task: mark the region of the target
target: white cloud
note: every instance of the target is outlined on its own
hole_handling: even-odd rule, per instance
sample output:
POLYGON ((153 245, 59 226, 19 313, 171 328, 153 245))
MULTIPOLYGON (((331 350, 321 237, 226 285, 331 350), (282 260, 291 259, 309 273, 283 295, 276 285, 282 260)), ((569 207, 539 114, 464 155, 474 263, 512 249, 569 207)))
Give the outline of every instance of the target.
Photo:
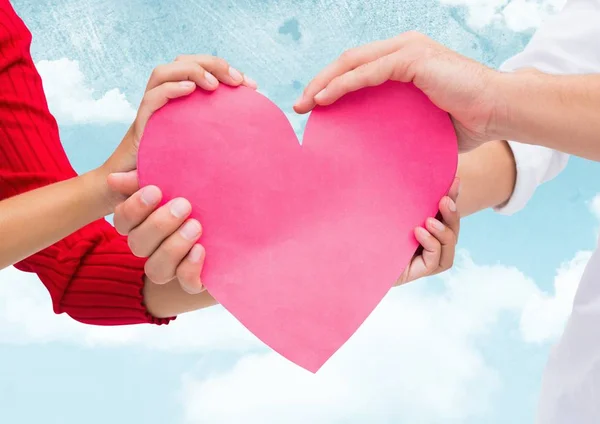
POLYGON ((175 322, 165 326, 136 326, 108 327, 90 326, 77 323, 65 314, 57 315, 53 314, 49 296, 40 280, 33 274, 21 272, 11 267, 0 271, 0 343, 21 344, 59 342, 87 346, 127 346, 136 345, 159 350, 182 351, 224 350, 231 352, 243 352, 262 348, 257 339, 220 307, 208 309, 180 316, 175 322))
POLYGON ((598 194, 590 201, 589 206, 590 210, 599 221, 600 221, 600 194, 598 194))
MULTIPOLYGON (((590 252, 580 252, 559 267, 554 280, 554 294, 543 293, 531 279, 514 267, 476 264, 462 251, 453 270, 441 276, 442 286, 435 290, 426 284, 415 283, 392 291, 345 346, 315 375, 306 372, 265 348, 240 324, 221 308, 213 308, 182 316, 169 326, 95 327, 78 324, 66 316, 54 316, 48 295, 37 277, 11 268, 0 271, 0 344, 33 344, 56 342, 88 346, 141 346, 151 349, 205 353, 216 351, 236 355, 238 361, 231 368, 217 371, 201 379, 185 375, 182 396, 187 422, 209 424, 284 422, 289 424, 310 422, 319 423, 339 422, 348 420, 378 422, 458 423, 485 411, 500 383, 500 377, 479 347, 479 343, 494 332, 502 317, 514 318, 524 343, 550 342, 559 335, 569 314, 574 294, 590 252)), ((600 195, 590 201, 590 210, 597 214, 600 210, 600 195)))
POLYGON ((135 117, 136 111, 127 100, 124 94, 117 88, 112 89, 98 96, 88 85, 77 61, 64 58, 57 60, 42 60, 36 63, 36 67, 41 75, 50 110, 57 120, 62 124, 121 123, 131 123, 135 117))
POLYGON ((526 304, 521 317, 521 333, 526 342, 543 342, 556 339, 562 332, 565 323, 571 312, 574 297, 580 280, 592 253, 588 251, 580 251, 569 261, 560 266, 554 280, 554 294, 550 295, 542 292, 536 292, 526 304))
POLYGON ((388 296, 347 344, 314 376, 289 363, 274 353, 258 354, 243 357, 232 369, 199 381, 185 378, 184 393, 187 420, 192 423, 248 423, 283 422, 292 424, 309 422, 322 423, 353 421, 386 422, 450 423, 459 422, 484 410, 499 382, 498 376, 486 361, 475 342, 490 331, 504 313, 519 314, 530 297, 537 292, 534 282, 514 268, 501 266, 482 266, 474 264, 468 256, 463 255, 454 271, 444 277, 445 289, 436 294, 425 291, 423 285, 415 284, 396 289, 388 296))
POLYGON ((501 23, 506 25, 510 29, 517 32, 539 27, 540 24, 549 16, 561 10, 566 3, 566 0, 439 0, 443 3, 454 6, 463 6, 467 8, 468 14, 468 24, 475 28, 481 28, 494 23, 501 23))
MULTIPOLYGON (((54 316, 49 298, 38 277, 10 268, 0 271, 0 343, 16 344, 58 342, 88 346, 143 346, 150 349, 204 353, 218 351, 236 355, 239 360, 232 368, 219 371, 199 380, 190 375, 185 377, 183 391, 185 414, 188 422, 208 424, 283 422, 291 424, 309 422, 336 422, 352 418, 356 420, 432 423, 443 422, 461 422, 485 410, 500 382, 499 377, 478 346, 481 339, 492 334, 502 316, 520 319, 519 331, 525 342, 549 342, 559 335, 568 316, 577 284, 590 253, 580 252, 557 269, 553 295, 542 292, 531 279, 512 266, 475 264, 463 251, 452 271, 442 276, 443 287, 436 291, 429 290, 425 284, 412 284, 395 290, 387 296, 350 341, 314 376, 266 349, 222 308, 213 308, 182 316, 170 326, 96 327, 79 324, 64 315, 54 316)), ((599 197, 590 203, 593 211, 598 201, 599 197)))
POLYGON ((386 298, 350 341, 315 375, 306 372, 266 349, 236 321, 220 307, 182 316, 169 326, 97 327, 81 325, 64 316, 53 316, 48 296, 37 277, 10 268, 0 272, 0 343, 32 343, 59 342, 88 346, 142 346, 153 349, 204 353, 218 351, 235 354, 239 361, 231 368, 214 373, 201 380, 186 375, 183 392, 185 413, 189 423, 213 423, 316 422, 336 422, 350 418, 380 421, 432 423, 443 422, 460 422, 485 410, 500 382, 499 377, 478 346, 479 341, 493 333, 501 317, 508 315, 521 320, 520 330, 526 342, 550 340, 560 333, 586 256, 582 253, 559 268, 555 281, 556 293, 551 296, 542 293, 532 280, 515 268, 501 265, 478 265, 462 252, 454 269, 442 277, 443 287, 433 292, 424 284, 412 284, 395 290, 386 298))
MULTIPOLYGON (((255 354, 242 357, 232 368, 200 380, 185 375, 183 392, 186 418, 189 423, 244 423, 284 422, 292 424, 308 422, 323 423, 346 421, 444 423, 460 422, 485 410, 501 380, 476 344, 483 337, 492 333, 501 316, 508 315, 518 319, 521 338, 526 343, 552 342, 559 337, 570 314, 574 296, 591 252, 582 250, 558 268, 554 280, 554 290, 552 294, 541 291, 533 281, 515 268, 499 265, 489 266, 475 264, 466 253, 461 254, 454 269, 441 277, 444 283, 443 289, 436 293, 427 292, 417 283, 391 292, 347 344, 314 376, 289 363, 274 353, 255 354)), ((600 220, 600 194, 590 202, 590 209, 600 220)))

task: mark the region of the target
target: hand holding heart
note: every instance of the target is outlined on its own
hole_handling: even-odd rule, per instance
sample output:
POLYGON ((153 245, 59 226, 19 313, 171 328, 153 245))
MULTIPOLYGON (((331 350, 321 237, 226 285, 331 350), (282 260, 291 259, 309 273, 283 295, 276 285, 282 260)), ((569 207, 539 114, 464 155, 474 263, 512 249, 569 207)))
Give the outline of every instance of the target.
POLYGON ((164 284, 177 278, 182 288, 192 295, 203 290, 200 278, 205 252, 203 246, 198 243, 202 230, 200 223, 195 219, 190 219, 191 205, 187 199, 179 198, 173 199, 165 206, 158 208, 163 195, 157 186, 148 186, 139 190, 136 166, 139 143, 147 123, 152 114, 174 99, 187 96, 196 90, 215 91, 221 83, 231 86, 243 85, 256 89, 256 84, 246 76, 231 67, 223 59, 206 55, 189 55, 179 57, 172 63, 155 67, 148 82, 136 119, 122 142, 104 166, 108 174, 108 182, 112 190, 110 202, 115 210, 114 222, 118 233, 127 235, 130 248, 136 256, 148 258, 145 264, 145 274, 153 283, 164 284))
POLYGON ((466 152, 488 141, 500 139, 496 133, 500 125, 502 108, 498 103, 501 98, 496 81, 500 73, 451 50, 422 34, 415 32, 407 32, 388 40, 378 41, 346 51, 335 61, 321 71, 308 85, 294 107, 297 113, 306 113, 317 105, 330 105, 346 94, 364 87, 377 86, 389 80, 414 83, 416 87, 423 91, 434 104, 451 115, 458 140, 459 152, 466 152))
POLYGON ((203 279, 211 294, 262 340, 296 363, 314 371, 345 342, 377 304, 403 269, 400 283, 445 270, 451 265, 458 231, 457 182, 449 189, 449 179, 456 169, 451 159, 457 146, 451 140, 456 132, 461 150, 468 151, 489 140, 495 117, 493 99, 487 83, 493 80, 493 71, 450 51, 423 36, 413 33, 353 50, 323 71, 308 87, 295 109, 302 114, 317 105, 328 105, 358 88, 379 86, 389 80, 415 83, 410 85, 391 85, 350 95, 334 107, 317 110, 310 116, 302 149, 294 140, 292 129, 280 110, 260 95, 240 89, 233 91, 223 89, 209 96, 197 93, 156 113, 149 122, 149 135, 142 140, 139 161, 141 183, 163 186, 166 200, 179 196, 189 198, 194 209, 191 216, 201 220, 208 230, 202 237, 209 251, 203 279), (439 210, 446 225, 430 216, 439 210), (406 238, 410 226, 417 227, 413 238, 406 238), (239 118, 241 130, 235 127, 229 117, 239 118), (198 171, 190 179, 181 169, 198 171), (409 261, 418 244, 424 249, 409 261), (450 112, 454 129, 449 120, 442 110, 450 112), (358 240, 356 253, 349 248, 358 240), (431 101, 441 109, 431 109, 431 101))

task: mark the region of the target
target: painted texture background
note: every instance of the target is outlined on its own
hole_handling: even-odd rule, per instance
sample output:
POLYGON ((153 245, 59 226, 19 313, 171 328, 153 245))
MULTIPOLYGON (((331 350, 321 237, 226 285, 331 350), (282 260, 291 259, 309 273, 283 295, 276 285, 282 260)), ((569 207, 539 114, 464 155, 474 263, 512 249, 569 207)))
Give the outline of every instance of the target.
MULTIPOLYGON (((600 214, 600 197, 596 197, 599 168, 590 162, 573 159, 562 176, 539 190, 527 210, 507 219, 487 212, 463 220, 459 257, 454 271, 393 291, 352 339, 316 376, 311 376, 269 352, 219 307, 187 315, 165 328, 137 327, 112 329, 85 327, 53 314, 46 291, 35 277, 9 269, 0 272, 0 421, 6 423, 238 423, 532 423, 542 369, 552 343, 560 333, 585 262, 594 243, 600 214)), ((210 53, 220 55, 254 78, 267 95, 286 111, 299 134, 306 119, 294 115, 290 107, 306 83, 320 69, 347 48, 415 28, 465 54, 494 67, 520 50, 543 19, 561 8, 565 0, 283 0, 162 0, 14 0, 14 6, 33 32, 33 54, 43 78, 52 111, 59 121, 63 143, 78 172, 99 165, 119 142, 134 114, 152 68, 182 53, 210 53)))

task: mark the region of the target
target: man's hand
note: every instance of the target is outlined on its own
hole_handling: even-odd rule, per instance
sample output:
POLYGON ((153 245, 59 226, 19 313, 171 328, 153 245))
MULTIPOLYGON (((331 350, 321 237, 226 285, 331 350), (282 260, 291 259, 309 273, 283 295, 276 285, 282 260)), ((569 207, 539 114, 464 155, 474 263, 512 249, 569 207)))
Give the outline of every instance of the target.
POLYGON ((497 100, 492 83, 499 73, 453 51, 436 42, 424 35, 414 32, 408 32, 388 40, 375 42, 349 50, 324 69, 311 81, 294 107, 297 113, 306 113, 317 105, 330 105, 345 94, 365 87, 379 85, 389 80, 404 82, 412 82, 429 97, 432 102, 450 114, 453 120, 461 152, 472 150, 487 141, 494 139, 493 134, 497 100))
POLYGON ((220 82, 233 86, 244 85, 256 89, 256 83, 228 65, 223 59, 210 56, 180 56, 174 63, 157 67, 150 78, 135 121, 120 145, 104 166, 112 172, 108 176, 108 185, 111 189, 115 210, 114 222, 118 233, 128 236, 129 245, 136 256, 149 258, 145 266, 146 276, 155 283, 164 284, 177 278, 183 289, 192 295, 203 291, 200 276, 205 254, 204 248, 198 242, 202 229, 198 221, 188 218, 191 212, 191 204, 186 199, 176 198, 157 209, 163 195, 158 187, 150 186, 139 188, 136 167, 138 148, 145 126, 151 115, 166 104, 169 100, 189 95, 198 88, 211 91, 216 89, 220 82))

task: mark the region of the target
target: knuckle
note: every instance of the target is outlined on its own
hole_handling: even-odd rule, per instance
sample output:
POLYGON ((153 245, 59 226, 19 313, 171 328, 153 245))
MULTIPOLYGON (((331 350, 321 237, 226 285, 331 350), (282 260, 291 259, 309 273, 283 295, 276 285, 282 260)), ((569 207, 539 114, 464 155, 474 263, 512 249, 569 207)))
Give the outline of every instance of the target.
POLYGON ((424 37, 424 35, 420 32, 416 30, 411 30, 404 33, 405 38, 410 39, 420 39, 424 37))
POLYGON ((165 72, 165 66, 167 65, 159 65, 152 70, 150 77, 153 80, 159 80, 164 76, 165 72))
POLYGON ((162 214, 152 219, 149 223, 151 228, 150 229, 154 234, 158 234, 164 237, 170 235, 173 231, 174 224, 173 223, 173 218, 166 214, 162 214))
POLYGON ((138 231, 134 229, 129 234, 127 241, 129 247, 131 251, 135 256, 140 257, 147 257, 148 255, 144 252, 143 245, 140 241, 140 238, 138 236, 138 231))
POLYGON ((314 84, 311 83, 304 88, 303 92, 303 96, 307 97, 315 94, 314 91, 314 84))
POLYGON ((181 264, 177 269, 176 273, 176 277, 182 282, 187 283, 187 285, 191 285, 199 279, 199 272, 195 267, 187 265, 181 264))
POLYGON ((218 73, 220 72, 224 73, 228 71, 229 67, 228 62, 224 59, 219 57, 213 56, 201 56, 197 63, 198 65, 210 68, 210 71, 218 73))
POLYGON ((113 220, 115 228, 120 235, 127 235, 128 231, 126 223, 126 219, 125 210, 123 204, 116 206, 113 220))
POLYGON ((454 246, 458 243, 458 239, 456 235, 455 236, 454 232, 450 238, 450 243, 448 244, 452 244, 450 245, 454 246))
POLYGON ((151 258, 146 263, 144 267, 144 271, 148 278, 154 282, 158 284, 163 284, 171 280, 170 276, 166 271, 165 267, 159 265, 158 261, 156 261, 151 258))
POLYGON ((429 59, 433 58, 436 54, 435 50, 430 46, 425 46, 421 51, 421 57, 425 59, 429 59))
POLYGON ((180 54, 175 57, 174 62, 178 62, 185 61, 188 59, 188 55, 180 54))
POLYGON ((348 78, 345 78, 341 76, 335 78, 331 81, 329 90, 332 88, 338 91, 342 91, 342 92, 347 90, 349 86, 349 83, 348 78))
POLYGON ((344 63, 345 64, 350 64, 355 62, 357 56, 357 52, 355 48, 353 48, 345 51, 341 54, 339 58, 340 62, 344 63))
POLYGON ((152 103, 152 99, 154 91, 152 90, 150 90, 144 95, 140 103, 139 109, 141 110, 146 108, 150 107, 151 103, 152 103))
POLYGON ((216 67, 222 70, 226 70, 229 66, 228 62, 224 59, 219 57, 214 57, 213 55, 213 62, 216 67))

